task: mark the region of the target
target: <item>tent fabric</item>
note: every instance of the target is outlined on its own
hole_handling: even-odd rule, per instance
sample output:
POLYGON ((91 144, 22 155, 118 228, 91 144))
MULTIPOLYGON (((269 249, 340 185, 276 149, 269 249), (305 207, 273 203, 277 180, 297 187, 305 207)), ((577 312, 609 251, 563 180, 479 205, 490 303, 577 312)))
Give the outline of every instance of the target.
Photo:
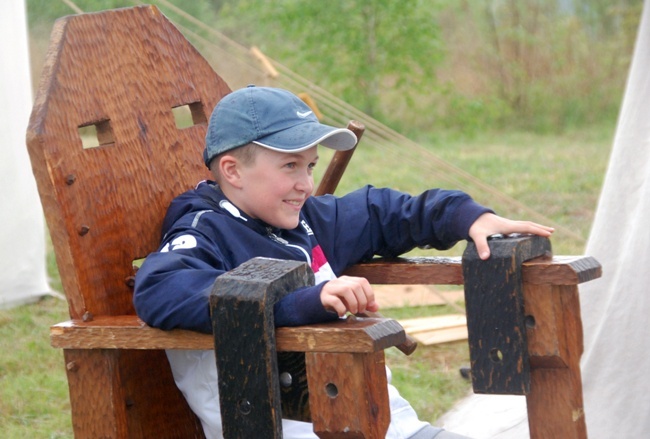
POLYGON ((460 401, 448 412, 439 419, 438 425, 449 431, 476 439, 524 439, 530 437, 528 425, 526 401, 525 396, 511 395, 492 395, 472 394, 460 401))
POLYGON ((7 308, 36 300, 49 291, 46 270, 45 228, 43 214, 26 148, 25 136, 32 105, 32 98, 25 7, 24 0, 9 0, 0 15, 0 51, 2 58, 0 65, 0 100, 3 104, 0 108, 0 189, 0 266, 0 308, 7 308))
POLYGON ((594 439, 615 437, 626 438, 650 437, 650 376, 650 338, 646 325, 650 311, 650 76, 650 8, 646 1, 608 168, 586 252, 599 260, 603 267, 603 276, 600 280, 584 284, 581 289, 582 316, 585 335, 585 352, 582 359, 582 367, 585 403, 589 437, 594 439))
MULTIPOLYGON (((648 437, 650 430, 650 379, 647 372, 650 368, 650 337, 645 327, 650 311, 650 74, 650 6, 645 2, 637 39, 607 171, 585 253, 596 258, 603 266, 603 276, 599 279, 580 285, 580 294, 585 346, 582 362, 583 390, 588 437, 592 439, 648 437)), ((475 438, 521 439, 529 437, 524 397, 505 398, 498 396, 471 395, 442 417, 439 424, 452 431, 475 438)))

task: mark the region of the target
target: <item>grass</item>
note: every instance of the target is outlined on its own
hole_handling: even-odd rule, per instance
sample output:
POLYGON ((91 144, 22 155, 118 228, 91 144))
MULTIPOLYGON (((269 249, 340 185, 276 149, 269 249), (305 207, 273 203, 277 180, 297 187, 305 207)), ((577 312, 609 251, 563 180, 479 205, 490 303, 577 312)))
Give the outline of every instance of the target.
MULTIPOLYGON (((422 156, 422 161, 408 158, 406 149, 395 152, 360 147, 340 185, 340 192, 345 192, 363 183, 371 182, 378 186, 388 185, 412 192, 435 186, 449 186, 441 172, 427 157, 433 153, 472 174, 509 197, 519 200, 542 217, 566 228, 569 232, 558 232, 553 242, 557 254, 581 254, 589 232, 613 137, 613 127, 597 127, 555 136, 542 136, 520 133, 485 135, 473 140, 433 138, 418 139, 428 147, 416 153, 422 156)), ((0 311, 0 429, 3 438, 72 438, 69 403, 62 353, 49 346, 48 333, 49 325, 67 319, 67 305, 62 300, 47 298, 38 303, 0 311)), ((459 342, 434 346, 420 346, 412 356, 406 357, 394 348, 387 351, 387 361, 393 372, 393 381, 401 392, 414 406, 422 419, 433 421, 452 406, 455 401, 470 391, 470 384, 459 374, 459 368, 470 363, 466 343, 459 342)), ((454 309, 442 307, 414 307, 384 310, 386 315, 396 318, 406 318, 455 312, 454 309)), ((476 194, 469 183, 470 192, 481 202, 486 202, 505 215, 527 217, 528 211, 522 212, 497 196, 497 203, 488 203, 493 194, 477 189, 476 194)), ((61 289, 51 251, 49 257, 53 289, 61 289)), ((460 254, 465 245, 458 245, 447 253, 460 254)), ((323 159, 327 158, 328 152, 322 151, 323 159)))
POLYGON ((9 439, 30 437, 37 438, 64 438, 71 437, 71 425, 67 383, 65 375, 62 352, 49 347, 48 327, 52 324, 64 320, 67 316, 67 307, 66 302, 55 298, 46 298, 35 304, 18 307, 10 310, 0 311, 0 348, 2 355, 0 362, 0 430, 3 438, 9 439))

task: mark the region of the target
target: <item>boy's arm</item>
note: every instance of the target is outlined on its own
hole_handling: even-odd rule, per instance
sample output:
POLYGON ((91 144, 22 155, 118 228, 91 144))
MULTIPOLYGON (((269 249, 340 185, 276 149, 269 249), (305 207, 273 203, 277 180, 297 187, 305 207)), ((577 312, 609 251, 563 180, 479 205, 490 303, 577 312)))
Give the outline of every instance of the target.
POLYGON ((343 276, 324 282, 314 287, 308 287, 302 288, 290 294, 277 303, 274 309, 276 326, 296 326, 335 320, 339 317, 343 317, 348 312, 355 314, 368 311, 373 312, 378 311, 379 307, 374 297, 374 293, 370 284, 365 278, 349 276, 343 276))
POLYGON ((315 197, 314 203, 308 206, 310 222, 327 257, 335 272, 340 273, 349 266, 377 255, 391 257, 400 255, 416 247, 428 246, 439 249, 447 249, 461 240, 469 238, 469 227, 483 214, 492 212, 489 208, 479 205, 468 195, 462 192, 437 189, 428 190, 419 195, 414 196, 394 190, 367 186, 339 198, 331 196, 315 197))
POLYGON ((289 326, 298 326, 335 320, 339 317, 337 313, 326 309, 321 300, 321 294, 324 286, 330 282, 324 282, 319 285, 301 288, 289 294, 276 303, 274 307, 274 321, 276 327, 289 326))
MULTIPOLYGON (((209 298, 215 279, 234 267, 225 265, 217 247, 198 231, 193 229, 178 232, 167 239, 160 251, 149 255, 137 273, 134 296, 134 303, 138 316, 150 326, 168 330, 177 328, 193 330, 210 334, 212 330, 209 307, 209 298), (181 243, 173 246, 174 242, 181 243)), ((320 294, 324 284, 302 288, 287 295, 275 305, 275 326, 296 326, 333 320, 338 317, 337 313, 328 311, 321 302, 320 294)))

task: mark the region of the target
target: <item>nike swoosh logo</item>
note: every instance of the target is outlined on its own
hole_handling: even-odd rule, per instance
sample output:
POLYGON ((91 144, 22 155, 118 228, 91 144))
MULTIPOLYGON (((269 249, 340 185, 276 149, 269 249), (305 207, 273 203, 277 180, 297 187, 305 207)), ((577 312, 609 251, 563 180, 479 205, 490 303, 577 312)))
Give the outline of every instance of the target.
POLYGON ((312 111, 303 112, 297 111, 296 113, 298 117, 303 118, 305 118, 311 114, 312 114, 312 111))

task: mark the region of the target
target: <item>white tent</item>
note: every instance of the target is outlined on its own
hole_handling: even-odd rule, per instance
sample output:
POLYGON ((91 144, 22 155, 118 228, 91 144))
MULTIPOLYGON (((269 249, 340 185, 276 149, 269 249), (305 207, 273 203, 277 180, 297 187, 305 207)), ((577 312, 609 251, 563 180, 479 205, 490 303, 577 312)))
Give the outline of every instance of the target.
MULTIPOLYGON (((644 9, 608 168, 595 219, 585 253, 596 258, 603 265, 603 278, 580 286, 585 343, 585 351, 582 360, 583 387, 588 435, 590 439, 650 437, 650 337, 644 328, 650 312, 650 74, 650 6, 645 2, 644 9)), ((477 438, 529 438, 524 397, 472 395, 461 402, 441 420, 449 430, 477 438)))
POLYGON ((0 308, 5 308, 33 301, 49 291, 45 261, 45 228, 42 210, 25 145, 26 129, 32 105, 32 100, 26 18, 24 0, 10 0, 3 5, 3 12, 0 16, 0 52, 2 56, 0 64, 0 100, 3 104, 0 108, 0 131, 2 135, 0 142, 0 221, 0 308))
POLYGON ((603 266, 604 275, 601 280, 586 284, 581 289, 582 312, 585 335, 585 353, 582 360, 585 406, 590 438, 650 438, 650 334, 645 328, 650 314, 650 74, 650 5, 645 1, 643 15, 608 169, 586 252, 599 260, 603 266))

